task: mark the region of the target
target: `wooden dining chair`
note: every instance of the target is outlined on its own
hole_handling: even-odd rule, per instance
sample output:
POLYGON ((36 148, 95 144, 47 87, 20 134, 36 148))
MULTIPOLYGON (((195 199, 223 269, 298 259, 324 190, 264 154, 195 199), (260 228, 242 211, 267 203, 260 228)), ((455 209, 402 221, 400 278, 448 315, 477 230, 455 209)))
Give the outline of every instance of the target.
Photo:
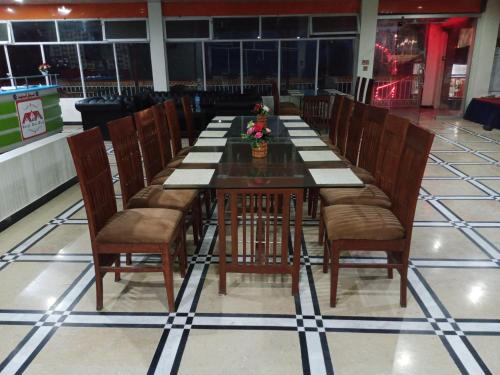
POLYGON ((107 126, 111 137, 118 170, 122 196, 123 207, 128 208, 167 208, 180 210, 183 214, 186 228, 192 225, 195 244, 199 241, 198 237, 201 233, 201 220, 199 210, 199 205, 198 190, 192 189, 165 189, 159 185, 153 185, 145 186, 139 146, 133 120, 131 116, 129 116, 109 122, 107 126), (188 217, 191 212, 191 218, 188 217))
POLYGON ((398 169, 391 209, 374 206, 356 204, 352 205, 335 205, 327 207, 323 210, 323 214, 326 227, 326 238, 324 249, 323 271, 327 273, 329 262, 331 266, 331 285, 330 306, 335 307, 336 301, 339 273, 339 268, 387 268, 389 278, 393 278, 393 268, 400 273, 400 305, 406 308, 407 300, 407 281, 408 263, 413 223, 416 206, 421 183, 434 135, 426 130, 411 124, 408 129, 401 158, 398 169), (340 255, 341 251, 384 251, 387 255, 387 263, 356 263, 340 262, 340 255))
POLYGON ((352 167, 353 172, 365 183, 372 184, 376 181, 374 175, 380 146, 380 142, 386 120, 388 114, 388 110, 384 108, 369 106, 368 112, 363 123, 363 130, 361 143, 359 153, 358 163, 352 167))
POLYGON ((345 153, 345 157, 351 164, 355 165, 357 164, 359 152, 363 130, 363 125, 365 121, 369 107, 366 105, 359 102, 355 102, 353 111, 350 119, 349 120, 348 133, 346 143, 345 153))
POLYGON ((194 116, 190 96, 186 95, 181 98, 181 99, 185 120, 186 127, 187 131, 189 146, 193 146, 196 139, 195 135, 194 116))
POLYGON ((262 189, 217 189, 219 236, 219 290, 220 294, 226 294, 226 276, 228 272, 266 274, 290 274, 292 278, 292 292, 295 296, 298 292, 301 243, 303 189, 262 189), (290 229, 291 224, 294 228, 293 239, 293 254, 291 263, 289 259, 289 241, 292 235, 290 229), (292 196, 296 199, 295 216, 291 212, 292 196), (230 218, 230 229, 226 239, 226 218, 230 218))
POLYGON ((361 78, 362 77, 358 76, 356 78, 354 90, 353 97, 356 101, 357 100, 359 89, 361 78))
POLYGON ((152 209, 148 208, 134 209, 126 209, 117 213, 117 208, 109 163, 102 136, 98 127, 67 138, 79 180, 88 221, 95 272, 96 292, 96 309, 100 311, 103 307, 103 278, 107 272, 113 272, 115 276, 115 281, 120 281, 120 272, 162 272, 164 277, 169 311, 175 311, 174 298, 172 265, 175 257, 179 258, 181 273, 184 277, 186 267, 185 244, 183 240, 182 212, 170 209, 152 209), (145 267, 137 264, 129 267, 120 265, 120 253, 131 254, 136 253, 161 254, 162 265, 145 267))
POLYGON ((350 119, 354 106, 354 101, 348 97, 344 97, 342 106, 340 111, 338 124, 337 129, 337 140, 336 147, 333 149, 340 157, 345 156, 348 131, 350 123, 350 119))
POLYGON ((160 153, 162 165, 163 168, 168 168, 169 164, 173 167, 178 166, 180 162, 177 160, 181 160, 183 158, 178 158, 174 160, 172 154, 170 133, 167 122, 165 111, 162 103, 158 103, 150 107, 153 113, 153 117, 156 128, 156 132, 158 137, 158 142, 160 149, 160 153))
POLYGON ((179 122, 174 99, 169 99, 163 103, 165 110, 166 116, 171 138, 172 150, 172 154, 174 157, 179 156, 185 156, 191 149, 191 147, 182 148, 182 141, 179 122))
POLYGON ((303 117, 304 121, 313 128, 319 131, 325 131, 329 129, 329 124, 331 112, 330 95, 319 95, 317 96, 304 96, 303 117))
POLYGON ((337 146, 337 133, 338 125, 340 118, 340 114, 342 107, 344 99, 344 95, 336 94, 334 100, 332 107, 329 123, 329 141, 332 146, 337 146))
MULTIPOLYGON (((394 194, 395 182, 403 149, 405 143, 407 130, 410 125, 409 120, 401 117, 389 114, 386 121, 380 142, 379 153, 377 157, 377 165, 375 171, 375 184, 367 184, 363 187, 359 188, 322 188, 319 193, 320 197, 320 212, 325 207, 340 204, 353 204, 372 205, 387 208, 391 208, 391 200, 394 194)), ((319 231, 319 243, 322 244, 324 236, 324 227, 323 216, 320 214, 319 231)))
POLYGON ((272 89, 273 103, 274 107, 273 112, 274 115, 300 115, 300 110, 294 103, 288 102, 280 102, 280 92, 276 81, 272 81, 272 89))

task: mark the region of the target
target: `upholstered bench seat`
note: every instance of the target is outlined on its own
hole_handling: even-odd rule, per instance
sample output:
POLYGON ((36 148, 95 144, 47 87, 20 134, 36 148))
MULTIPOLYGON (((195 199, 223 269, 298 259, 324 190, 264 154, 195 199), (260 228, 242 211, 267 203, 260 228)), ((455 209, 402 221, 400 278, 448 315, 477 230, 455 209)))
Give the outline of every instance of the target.
POLYGON ((335 205, 324 208, 324 217, 328 239, 333 240, 393 240, 402 239, 405 234, 404 228, 394 214, 389 209, 374 206, 362 205, 335 205))

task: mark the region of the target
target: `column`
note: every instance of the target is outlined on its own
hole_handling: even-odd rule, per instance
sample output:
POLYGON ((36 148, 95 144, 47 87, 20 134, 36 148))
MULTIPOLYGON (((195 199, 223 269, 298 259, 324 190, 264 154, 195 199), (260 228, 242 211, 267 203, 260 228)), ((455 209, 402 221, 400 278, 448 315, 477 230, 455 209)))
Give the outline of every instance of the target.
POLYGON ((164 39, 164 26, 161 0, 148 0, 148 19, 152 70, 154 91, 168 91, 168 79, 166 53, 166 47, 164 39))
POLYGON ((488 95, 490 82, 494 60, 498 30, 500 19, 500 0, 488 0, 485 11, 481 15, 477 23, 476 31, 468 83, 466 98, 465 109, 473 98, 488 95))
POLYGON ((360 21, 360 32, 358 52, 357 75, 363 77, 372 78, 373 74, 373 65, 375 45, 377 24, 378 10, 379 0, 362 0, 361 4, 360 21))

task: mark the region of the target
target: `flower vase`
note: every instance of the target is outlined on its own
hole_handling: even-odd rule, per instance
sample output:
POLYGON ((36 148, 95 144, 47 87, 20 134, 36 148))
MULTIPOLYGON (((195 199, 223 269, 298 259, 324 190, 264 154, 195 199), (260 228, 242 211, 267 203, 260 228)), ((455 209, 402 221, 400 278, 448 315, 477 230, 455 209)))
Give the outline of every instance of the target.
POLYGON ((252 157, 255 158, 265 158, 267 155, 268 150, 268 146, 266 142, 261 142, 256 146, 258 147, 252 147, 252 157))
POLYGON ((267 115, 257 115, 257 122, 260 123, 264 123, 267 128, 267 115))

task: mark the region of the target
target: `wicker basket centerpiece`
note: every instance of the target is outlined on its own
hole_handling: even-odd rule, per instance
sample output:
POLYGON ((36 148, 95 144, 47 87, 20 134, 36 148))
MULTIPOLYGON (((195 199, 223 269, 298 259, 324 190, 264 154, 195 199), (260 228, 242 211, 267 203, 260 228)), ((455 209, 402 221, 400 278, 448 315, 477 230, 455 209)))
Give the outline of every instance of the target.
POLYGON ((250 121, 247 125, 247 132, 242 134, 242 138, 250 142, 252 150, 252 157, 257 158, 263 158, 267 156, 268 148, 268 140, 270 139, 270 135, 271 131, 264 122, 256 122, 250 121))

